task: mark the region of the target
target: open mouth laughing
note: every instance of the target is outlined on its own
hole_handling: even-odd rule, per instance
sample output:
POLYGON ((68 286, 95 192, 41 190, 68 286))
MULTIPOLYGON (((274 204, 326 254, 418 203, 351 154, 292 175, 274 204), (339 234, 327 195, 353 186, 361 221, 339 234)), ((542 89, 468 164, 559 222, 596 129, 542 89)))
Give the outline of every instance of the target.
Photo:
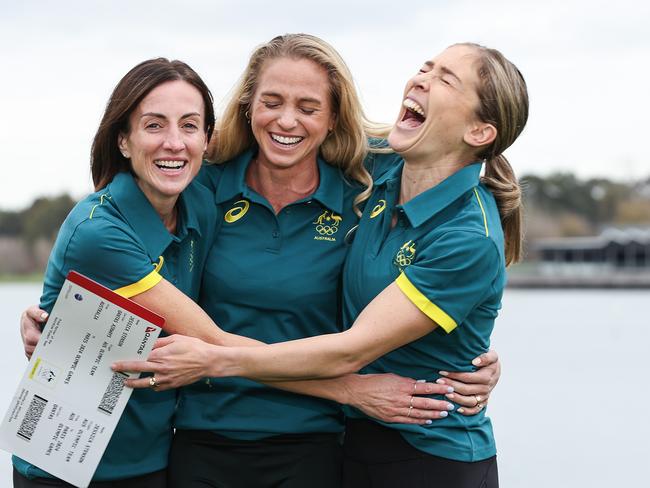
POLYGON ((425 112, 421 105, 412 99, 407 97, 403 102, 403 106, 405 109, 403 116, 398 123, 398 126, 405 129, 413 129, 422 125, 426 119, 425 112))

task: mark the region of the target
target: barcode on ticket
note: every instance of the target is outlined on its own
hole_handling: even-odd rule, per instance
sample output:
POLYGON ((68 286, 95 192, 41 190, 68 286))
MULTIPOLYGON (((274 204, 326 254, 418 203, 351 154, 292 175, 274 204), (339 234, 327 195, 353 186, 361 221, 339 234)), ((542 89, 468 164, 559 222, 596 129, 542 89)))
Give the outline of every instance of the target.
POLYGON ((49 401, 37 395, 34 395, 20 425, 17 435, 25 440, 30 441, 48 402, 49 401))
POLYGON ((97 409, 111 415, 124 388, 124 381, 128 378, 127 374, 120 372, 115 372, 112 377, 106 390, 97 409))

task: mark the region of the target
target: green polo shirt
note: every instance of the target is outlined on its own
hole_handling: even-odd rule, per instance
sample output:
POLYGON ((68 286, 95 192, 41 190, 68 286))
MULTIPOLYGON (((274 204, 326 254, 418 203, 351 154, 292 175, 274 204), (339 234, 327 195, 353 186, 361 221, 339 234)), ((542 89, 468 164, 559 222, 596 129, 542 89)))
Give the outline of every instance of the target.
MULTIPOLYGON (((489 349, 490 336, 500 305, 506 278, 504 252, 504 240, 497 207, 492 194, 480 182, 481 164, 477 163, 463 168, 436 186, 402 205, 398 205, 402 167, 398 165, 378 179, 361 221, 344 270, 344 323, 349 326, 359 314, 385 287, 394 282, 417 307, 439 325, 431 333, 384 356, 363 369, 362 373, 390 373, 433 381, 439 377, 438 370, 471 371, 471 360, 489 349), (394 214, 398 216, 396 225, 391 228, 391 221, 394 214)), ((384 424, 399 431, 414 447, 431 454, 460 461, 475 461, 487 458, 496 453, 491 423, 484 410, 476 416, 466 417, 454 412, 430 425, 384 424)), ((362 417, 361 412, 350 410, 350 417, 362 417)))
MULTIPOLYGON (((198 299, 201 275, 214 233, 217 213, 212 193, 197 182, 190 184, 179 198, 179 211, 176 235, 169 233, 158 215, 129 173, 119 173, 106 188, 90 195, 76 205, 62 225, 48 262, 40 305, 45 310, 50 311, 69 271, 75 270, 127 297, 146 291, 158 283, 163 277, 193 299, 198 299)), ((177 394, 175 390, 157 392, 147 389, 140 389, 133 392, 94 476, 95 481, 121 479, 149 473, 166 468, 173 431, 172 422, 177 394)), ((26 477, 51 477, 48 473, 14 456, 14 466, 26 477)))
MULTIPOLYGON (((345 181, 338 168, 318 159, 320 182, 315 193, 284 208, 276 215, 269 202, 245 183, 245 174, 253 153, 248 152, 223 165, 206 167, 201 177, 215 192, 216 201, 224 217, 207 262, 202 285, 200 305, 225 331, 272 343, 341 331, 340 277, 348 246, 344 237, 359 220, 353 211, 353 201, 359 190, 345 181)), ((343 428, 341 408, 338 404, 322 399, 285 392, 242 378, 223 378, 200 382, 182 389, 175 424, 176 428, 210 430, 235 439, 254 440, 274 435, 294 433, 340 432, 343 428)))

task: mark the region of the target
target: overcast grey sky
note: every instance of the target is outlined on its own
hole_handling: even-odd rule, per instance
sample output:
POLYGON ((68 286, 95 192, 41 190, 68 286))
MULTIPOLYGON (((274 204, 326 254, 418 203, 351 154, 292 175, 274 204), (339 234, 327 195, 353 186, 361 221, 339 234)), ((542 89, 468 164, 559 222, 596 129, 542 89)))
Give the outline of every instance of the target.
POLYGON ((632 0, 467 1, 309 1, 143 0, 0 1, 0 44, 2 75, 0 79, 0 141, 4 154, 0 196, 0 209, 16 209, 26 206, 38 195, 54 195, 66 191, 78 198, 92 190, 88 167, 90 143, 111 90, 122 75, 139 61, 156 56, 182 59, 194 67, 210 86, 218 106, 225 99, 255 46, 283 32, 308 32, 322 37, 339 50, 351 68, 370 118, 392 123, 399 108, 404 83, 423 63, 451 43, 468 40, 498 48, 518 66, 528 81, 531 103, 530 121, 522 136, 507 153, 518 174, 571 170, 582 177, 604 176, 621 180, 650 177, 650 164, 645 157, 644 145, 650 101, 650 1, 632 0))

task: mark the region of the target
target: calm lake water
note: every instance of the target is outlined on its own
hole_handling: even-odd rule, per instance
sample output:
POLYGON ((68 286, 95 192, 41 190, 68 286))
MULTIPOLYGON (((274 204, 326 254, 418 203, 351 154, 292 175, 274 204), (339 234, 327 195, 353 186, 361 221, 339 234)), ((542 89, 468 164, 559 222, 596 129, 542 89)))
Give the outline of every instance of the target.
MULTIPOLYGON (((491 400, 488 411, 493 420, 497 440, 501 486, 507 488, 600 488, 616 486, 648 486, 648 472, 650 427, 648 382, 643 372, 648 370, 646 355, 650 345, 650 292, 641 290, 572 291, 564 290, 508 290, 504 299, 504 307, 493 336, 493 346, 500 354, 503 365, 502 378, 491 400)), ((40 294, 40 285, 18 284, 0 284, 0 366, 3 372, 0 396, 0 412, 4 414, 26 362, 22 352, 18 328, 18 315, 28 305, 37 301, 40 294)), ((0 450, 0 487, 11 486, 10 456, 0 450)))

